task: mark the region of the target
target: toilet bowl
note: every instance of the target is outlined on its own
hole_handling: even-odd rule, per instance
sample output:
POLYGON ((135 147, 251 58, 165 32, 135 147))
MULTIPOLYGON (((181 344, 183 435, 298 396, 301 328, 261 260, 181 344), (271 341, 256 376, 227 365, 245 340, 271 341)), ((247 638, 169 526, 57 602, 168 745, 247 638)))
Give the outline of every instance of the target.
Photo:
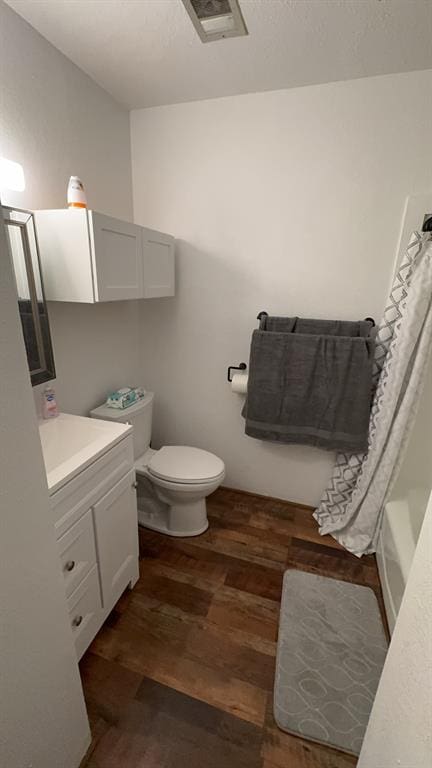
POLYGON ((206 497, 218 488, 225 476, 225 466, 222 460, 208 451, 188 446, 164 446, 158 450, 150 448, 153 399, 153 393, 147 393, 141 401, 126 409, 119 410, 102 406, 91 411, 90 415, 94 418, 133 424, 133 430, 135 467, 137 483, 138 517, 140 525, 173 536, 196 536, 202 534, 208 527, 206 504, 206 497))
POLYGON ((206 504, 205 498, 218 488, 225 476, 224 462, 213 454, 203 450, 186 446, 164 446, 158 452, 150 449, 135 462, 138 485, 138 499, 145 502, 138 505, 146 508, 138 511, 146 513, 142 523, 147 527, 166 533, 172 536, 195 536, 204 532, 208 527, 206 504), (139 483, 142 478, 150 482, 151 486, 147 486, 147 496, 145 492, 146 486, 139 483), (157 500, 161 501, 163 506, 153 503, 157 500))

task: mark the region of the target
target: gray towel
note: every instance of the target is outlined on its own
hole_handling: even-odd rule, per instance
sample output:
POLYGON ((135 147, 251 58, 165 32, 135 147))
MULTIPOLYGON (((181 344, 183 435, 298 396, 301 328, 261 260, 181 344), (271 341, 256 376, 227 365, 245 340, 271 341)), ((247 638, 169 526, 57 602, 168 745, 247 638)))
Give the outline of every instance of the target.
POLYGON ((294 317, 263 316, 260 321, 260 330, 264 331, 288 333, 322 334, 327 335, 357 337, 368 337, 371 331, 371 323, 368 321, 351 321, 310 319, 294 317))
MULTIPOLYGON (((258 330, 253 331, 249 368, 248 393, 243 413, 246 420, 245 433, 257 439, 310 445, 348 452, 359 452, 367 450, 372 380, 372 365, 374 353, 374 341, 360 334, 361 322, 351 324, 359 330, 357 336, 343 336, 319 333, 277 332, 258 330)), ((328 323, 333 321, 303 321, 302 323, 328 323)), ((340 322, 342 328, 346 321, 335 321, 334 328, 340 322)), ((288 327, 290 319, 285 317, 288 327)))

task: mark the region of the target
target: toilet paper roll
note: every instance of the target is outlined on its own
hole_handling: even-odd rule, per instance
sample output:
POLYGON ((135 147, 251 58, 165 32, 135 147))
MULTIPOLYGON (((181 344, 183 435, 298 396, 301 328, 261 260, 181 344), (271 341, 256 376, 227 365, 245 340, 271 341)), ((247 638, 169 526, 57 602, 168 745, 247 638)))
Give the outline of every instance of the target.
POLYGON ((238 373, 233 375, 231 385, 232 391, 236 393, 246 394, 247 391, 248 375, 243 373, 238 373))

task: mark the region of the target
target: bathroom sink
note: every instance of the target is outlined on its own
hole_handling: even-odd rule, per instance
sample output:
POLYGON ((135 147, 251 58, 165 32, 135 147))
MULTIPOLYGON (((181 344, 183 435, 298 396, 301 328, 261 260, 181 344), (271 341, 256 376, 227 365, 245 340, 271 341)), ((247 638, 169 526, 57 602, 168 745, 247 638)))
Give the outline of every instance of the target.
POLYGON ((58 417, 38 422, 47 478, 50 495, 58 489, 132 431, 131 425, 103 421, 62 413, 58 417))

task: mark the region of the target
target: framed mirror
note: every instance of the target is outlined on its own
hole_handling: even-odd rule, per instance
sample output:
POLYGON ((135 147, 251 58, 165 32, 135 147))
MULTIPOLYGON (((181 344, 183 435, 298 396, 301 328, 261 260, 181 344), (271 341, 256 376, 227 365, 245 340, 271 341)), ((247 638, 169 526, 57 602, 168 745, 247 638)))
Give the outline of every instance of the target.
POLYGON ((37 240, 34 218, 31 212, 12 208, 2 207, 17 289, 19 310, 32 385, 37 385, 55 378, 55 369, 46 302, 44 295, 37 240))

